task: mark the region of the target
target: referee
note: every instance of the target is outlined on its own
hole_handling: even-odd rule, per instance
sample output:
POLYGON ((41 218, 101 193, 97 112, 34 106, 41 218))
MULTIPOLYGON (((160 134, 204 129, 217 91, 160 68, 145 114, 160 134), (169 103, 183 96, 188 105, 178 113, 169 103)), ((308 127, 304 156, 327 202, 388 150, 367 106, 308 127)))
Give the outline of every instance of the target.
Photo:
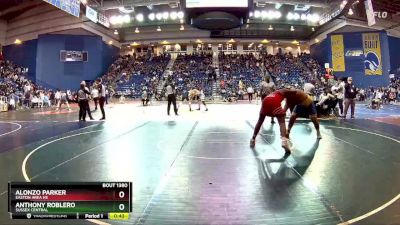
POLYGON ((105 114, 104 105, 106 98, 106 89, 104 85, 103 86, 102 81, 100 78, 96 80, 96 84, 97 88, 99 91, 99 104, 102 115, 102 118, 99 120, 105 120, 105 114))
POLYGON ((167 111, 168 117, 170 114, 170 109, 171 103, 173 104, 174 108, 175 115, 179 116, 178 115, 178 111, 176 103, 176 100, 175 87, 171 79, 172 78, 168 78, 168 80, 165 86, 166 90, 167 99, 168 101, 167 111))

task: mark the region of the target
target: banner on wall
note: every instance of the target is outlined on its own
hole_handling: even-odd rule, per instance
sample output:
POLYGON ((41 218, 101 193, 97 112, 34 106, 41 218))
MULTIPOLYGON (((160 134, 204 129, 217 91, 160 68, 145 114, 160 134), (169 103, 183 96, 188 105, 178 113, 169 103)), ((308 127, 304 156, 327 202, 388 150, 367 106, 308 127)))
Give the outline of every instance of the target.
POLYGON ((363 33, 363 44, 364 52, 365 60, 364 58, 365 74, 368 75, 382 75, 382 60, 381 53, 380 38, 379 33, 363 33))
POLYGON ((332 35, 331 38, 332 59, 332 67, 335 72, 344 72, 345 70, 345 57, 344 52, 343 35, 332 35))
POLYGON ((96 11, 88 6, 86 6, 86 17, 92 21, 92 22, 97 23, 98 21, 98 15, 97 11, 96 11))
POLYGON ((60 9, 74 16, 79 17, 80 11, 80 0, 42 0, 44 1, 55 6, 60 9))

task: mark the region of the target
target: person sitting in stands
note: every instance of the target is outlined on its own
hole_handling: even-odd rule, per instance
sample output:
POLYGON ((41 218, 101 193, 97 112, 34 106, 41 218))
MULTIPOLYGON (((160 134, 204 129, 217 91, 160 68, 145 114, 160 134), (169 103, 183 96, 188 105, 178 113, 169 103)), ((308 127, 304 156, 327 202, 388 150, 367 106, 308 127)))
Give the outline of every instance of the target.
POLYGON ((325 90, 324 88, 324 93, 320 95, 319 101, 316 105, 318 116, 329 116, 333 108, 335 107, 336 103, 335 97, 327 87, 325 90))

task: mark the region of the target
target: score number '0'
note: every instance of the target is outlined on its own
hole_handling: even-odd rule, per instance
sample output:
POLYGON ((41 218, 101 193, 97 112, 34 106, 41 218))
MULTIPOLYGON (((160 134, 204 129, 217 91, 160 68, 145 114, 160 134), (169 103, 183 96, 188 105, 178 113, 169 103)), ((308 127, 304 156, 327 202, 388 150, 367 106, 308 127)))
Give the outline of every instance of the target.
MULTIPOLYGON (((124 191, 120 191, 118 195, 121 199, 125 197, 125 195, 124 191)), ((122 211, 125 209, 125 205, 124 204, 120 204, 119 206, 119 210, 122 211)))

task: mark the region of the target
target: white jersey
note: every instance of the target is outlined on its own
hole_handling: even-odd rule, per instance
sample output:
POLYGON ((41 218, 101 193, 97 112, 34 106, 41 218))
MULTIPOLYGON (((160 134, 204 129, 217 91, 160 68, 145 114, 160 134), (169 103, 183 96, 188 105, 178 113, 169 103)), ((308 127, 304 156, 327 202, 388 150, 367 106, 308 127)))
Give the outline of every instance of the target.
POLYGON ((203 101, 205 100, 205 95, 202 89, 200 92, 200 100, 203 101))
POLYGON ((261 84, 261 95, 268 95, 274 92, 275 90, 275 85, 272 81, 268 83, 264 81, 261 84))
POLYGON ((307 94, 311 96, 315 96, 315 87, 314 85, 310 83, 306 83, 304 86, 304 92, 307 94))
POLYGON ((93 89, 91 93, 93 98, 98 98, 99 97, 99 93, 98 89, 94 88, 93 89))

